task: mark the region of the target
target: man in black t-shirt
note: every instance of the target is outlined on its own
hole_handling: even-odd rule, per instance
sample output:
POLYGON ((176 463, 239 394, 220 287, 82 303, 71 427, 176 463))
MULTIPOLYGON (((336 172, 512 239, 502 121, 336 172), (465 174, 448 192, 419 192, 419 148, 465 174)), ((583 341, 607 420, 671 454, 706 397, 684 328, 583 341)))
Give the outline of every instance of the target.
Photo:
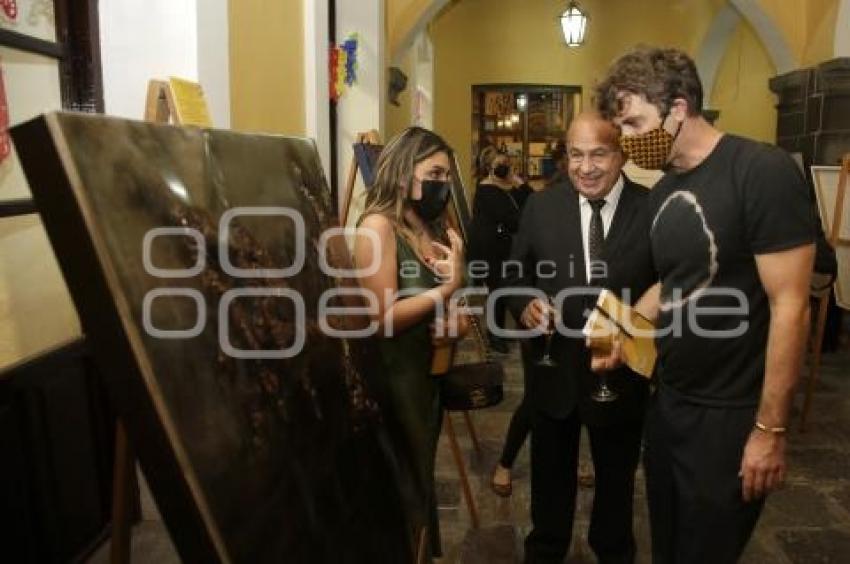
MULTIPOLYGON (((712 563, 735 562, 745 547, 760 513, 765 495, 782 484, 785 473, 785 432, 793 391, 798 378, 809 322, 808 297, 814 252, 814 223, 806 184, 790 157, 777 148, 718 131, 702 118, 702 88, 692 59, 674 49, 639 48, 618 59, 597 89, 599 110, 621 128, 623 147, 637 166, 667 171, 650 195, 652 255, 659 281, 641 298, 635 308, 656 321, 658 350, 657 387, 646 423, 645 465, 652 532, 653 562, 712 563)), ((616 355, 594 358, 595 369, 608 369, 619 361, 616 355)))

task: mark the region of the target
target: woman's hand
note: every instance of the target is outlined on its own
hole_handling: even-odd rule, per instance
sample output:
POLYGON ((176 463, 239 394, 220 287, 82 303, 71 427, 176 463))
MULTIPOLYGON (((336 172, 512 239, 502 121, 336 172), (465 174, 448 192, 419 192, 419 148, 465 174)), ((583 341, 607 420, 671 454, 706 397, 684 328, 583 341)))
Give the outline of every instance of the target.
POLYGON ((450 305, 446 313, 445 317, 438 317, 430 326, 433 346, 443 346, 459 340, 468 334, 470 327, 470 322, 468 309, 464 306, 460 306, 456 305, 450 305))
POLYGON ((432 242, 433 247, 443 256, 440 258, 427 257, 428 265, 437 275, 443 285, 446 285, 451 292, 462 287, 465 264, 463 241, 454 229, 449 228, 447 232, 449 240, 450 246, 446 246, 438 242, 432 242))

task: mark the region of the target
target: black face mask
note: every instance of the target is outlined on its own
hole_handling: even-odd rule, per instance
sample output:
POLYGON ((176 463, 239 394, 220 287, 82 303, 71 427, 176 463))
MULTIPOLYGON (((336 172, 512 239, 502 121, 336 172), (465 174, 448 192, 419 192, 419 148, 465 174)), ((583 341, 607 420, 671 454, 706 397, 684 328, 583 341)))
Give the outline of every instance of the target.
POLYGON ((495 176, 501 179, 506 179, 510 173, 511 169, 509 165, 505 164, 501 164, 494 167, 493 172, 495 176))
POLYGON ((407 198, 411 206, 415 213, 422 219, 428 222, 435 220, 443 211, 448 203, 450 195, 450 186, 449 182, 436 180, 421 180, 421 199, 417 200, 407 198))

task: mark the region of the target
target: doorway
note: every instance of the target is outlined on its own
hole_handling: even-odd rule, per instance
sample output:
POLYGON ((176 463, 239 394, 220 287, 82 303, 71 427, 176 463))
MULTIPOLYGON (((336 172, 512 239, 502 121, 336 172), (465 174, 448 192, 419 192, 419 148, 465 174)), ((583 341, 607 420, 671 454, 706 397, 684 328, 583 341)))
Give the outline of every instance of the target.
POLYGON ((535 188, 542 186, 556 171, 556 160, 565 139, 567 129, 573 118, 581 109, 581 96, 582 90, 581 86, 515 84, 485 84, 472 86, 472 155, 478 155, 484 147, 493 146, 509 157, 513 171, 524 178, 535 188))

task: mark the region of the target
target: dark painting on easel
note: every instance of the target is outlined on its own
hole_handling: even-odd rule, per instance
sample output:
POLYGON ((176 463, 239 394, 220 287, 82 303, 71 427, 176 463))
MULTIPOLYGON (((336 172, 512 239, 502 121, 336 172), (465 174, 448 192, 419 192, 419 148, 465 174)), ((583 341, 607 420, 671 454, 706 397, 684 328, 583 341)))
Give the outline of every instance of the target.
POLYGON ((370 143, 356 143, 352 145, 354 157, 361 172, 364 184, 369 189, 374 182, 376 173, 376 166, 378 158, 384 146, 370 143))
POLYGON ((405 475, 389 448, 385 432, 386 412, 381 412, 377 352, 370 340, 344 338, 338 333, 365 328, 369 320, 363 315, 341 314, 337 308, 361 306, 360 298, 338 291, 354 285, 343 270, 351 267, 343 236, 324 239, 320 235, 335 224, 316 149, 310 140, 175 127, 101 117, 59 113, 42 117, 14 129, 13 136, 32 190, 101 371, 107 375, 109 394, 124 422, 179 554, 188 562, 409 562, 412 556, 400 491, 405 475))

